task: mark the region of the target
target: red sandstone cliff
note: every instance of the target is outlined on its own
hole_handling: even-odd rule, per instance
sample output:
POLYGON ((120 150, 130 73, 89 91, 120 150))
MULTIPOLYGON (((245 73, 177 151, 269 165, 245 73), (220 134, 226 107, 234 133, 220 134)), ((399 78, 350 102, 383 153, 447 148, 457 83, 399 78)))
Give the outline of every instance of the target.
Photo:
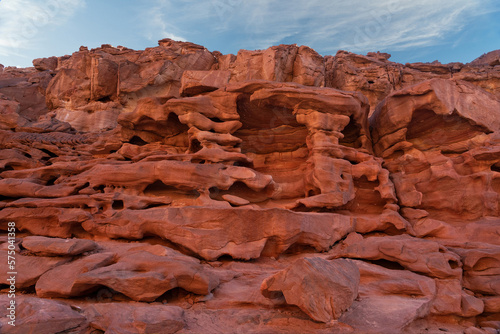
MULTIPOLYGON (((280 45, 261 51, 241 51, 236 55, 223 55, 198 45, 164 39, 155 47, 140 51, 106 45, 92 50, 83 47, 72 55, 33 60, 34 69, 0 68, 0 228, 5 236, 10 221, 17 223, 17 327, 9 327, 4 313, 9 302, 6 270, 0 272, 1 333, 177 333, 287 332, 350 333, 438 332, 493 333, 500 328, 500 68, 497 50, 466 64, 414 63, 405 65, 391 62, 388 53, 370 53, 365 56, 342 51, 324 58, 306 46, 280 45)), ((9 244, 6 236, 0 238, 0 247, 5 259, 9 244)))

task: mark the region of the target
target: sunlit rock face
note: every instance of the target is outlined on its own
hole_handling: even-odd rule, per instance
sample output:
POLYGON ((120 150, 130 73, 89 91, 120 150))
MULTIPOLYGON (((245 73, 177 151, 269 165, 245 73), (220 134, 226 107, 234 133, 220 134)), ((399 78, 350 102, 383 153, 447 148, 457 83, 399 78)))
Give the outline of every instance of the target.
POLYGON ((389 95, 378 107, 371 119, 375 141, 374 150, 384 158, 384 166, 390 171, 398 192, 401 206, 429 211, 432 218, 466 221, 476 220, 486 216, 495 217, 500 215, 499 207, 500 195, 498 165, 500 161, 498 154, 500 119, 500 100, 493 95, 465 82, 439 79, 432 79, 389 95))
MULTIPOLYGON (((389 61, 390 55, 382 53, 359 55, 341 51, 334 56, 321 56, 307 46, 281 45, 258 51, 241 50, 237 55, 223 55, 198 45, 164 39, 155 47, 140 51, 106 45, 91 51, 84 47, 70 56, 36 59, 30 69, 0 68, 0 229, 6 233, 9 222, 15 222, 18 230, 13 246, 17 250, 18 286, 26 295, 19 307, 20 325, 29 331, 46 332, 48 327, 85 334, 91 328, 106 331, 185 333, 254 332, 414 332, 446 330, 453 332, 491 332, 500 327, 500 261, 500 116, 498 52, 492 52, 468 64, 400 64, 389 61), (31 312, 39 304, 48 310, 47 314, 31 312), (52 312, 68 321, 55 321, 52 312)), ((8 237, 1 237, 0 252, 8 254, 8 237)), ((6 273, 2 273, 0 284, 8 285, 6 273)), ((9 303, 7 296, 0 296, 0 304, 9 303)))
POLYGON ((447 79, 467 81, 499 97, 500 93, 500 70, 498 66, 498 50, 490 52, 467 64, 458 63, 442 64, 437 61, 430 63, 413 63, 401 64, 389 61, 390 55, 386 53, 370 52, 366 55, 360 55, 340 50, 335 57, 325 57, 327 74, 325 84, 326 86, 349 91, 358 91, 364 94, 369 100, 372 114, 377 106, 388 94, 411 86, 430 79, 447 79))

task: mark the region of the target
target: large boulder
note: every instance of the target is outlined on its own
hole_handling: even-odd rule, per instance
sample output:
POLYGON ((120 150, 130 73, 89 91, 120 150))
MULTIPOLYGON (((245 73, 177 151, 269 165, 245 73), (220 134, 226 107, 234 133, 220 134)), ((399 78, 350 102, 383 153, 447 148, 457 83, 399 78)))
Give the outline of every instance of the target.
POLYGON ((265 297, 275 299, 283 296, 287 304, 297 306, 314 320, 327 323, 337 319, 349 308, 358 294, 358 288, 360 276, 357 266, 348 260, 340 260, 329 261, 319 258, 304 258, 296 262, 288 268, 266 279, 261 286, 261 290, 265 297))

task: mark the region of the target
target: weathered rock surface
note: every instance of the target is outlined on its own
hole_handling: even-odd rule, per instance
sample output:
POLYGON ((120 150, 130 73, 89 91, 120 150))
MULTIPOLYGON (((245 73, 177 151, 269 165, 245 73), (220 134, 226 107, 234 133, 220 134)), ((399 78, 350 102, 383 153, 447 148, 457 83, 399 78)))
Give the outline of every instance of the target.
POLYGON ((142 239, 146 235, 154 235, 182 246, 207 260, 215 260, 224 255, 228 255, 234 258, 248 260, 257 258, 262 255, 271 256, 278 256, 294 245, 300 245, 312 247, 318 251, 325 251, 348 234, 353 231, 352 223, 350 217, 319 213, 309 214, 280 209, 220 208, 210 208, 187 207, 183 208, 155 208, 144 210, 124 210, 103 221, 85 222, 82 226, 93 235, 101 235, 112 238, 122 238, 136 240, 142 239))
POLYGON ((421 273, 431 277, 442 278, 461 278, 462 274, 462 264, 458 255, 448 250, 437 242, 415 238, 405 235, 401 236, 368 237, 360 240, 347 240, 341 243, 335 251, 335 257, 357 258, 375 261, 378 260, 384 260, 396 263, 414 272, 421 273))
MULTIPOLYGON (((7 67, 0 71, 0 113, 2 120, 0 123, 0 129, 5 121, 6 108, 13 107, 20 120, 17 125, 22 125, 27 121, 35 121, 40 117, 48 113, 48 109, 45 103, 45 93, 48 85, 52 79, 53 73, 48 71, 44 72, 37 71, 33 68, 19 69, 20 68, 7 67)), ((17 127, 16 123, 14 125, 8 129, 17 127)))
POLYGON ((102 303, 88 307, 85 312, 92 327, 103 331, 106 333, 117 333, 130 334, 139 333, 146 334, 150 333, 167 334, 175 333, 184 328, 184 309, 174 306, 161 306, 157 305, 153 306, 138 305, 132 304, 122 305, 118 303, 102 303))
POLYGON ((365 333, 394 333, 405 332, 406 327, 416 320, 425 317, 429 312, 429 302, 422 299, 412 299, 395 296, 388 296, 380 297, 374 296, 365 299, 361 299, 353 303, 350 310, 341 317, 340 321, 350 324, 359 331, 365 333))
POLYGON ((106 265, 112 265, 114 258, 114 253, 102 253, 100 254, 95 254, 79 259, 67 264, 59 266, 47 272, 39 278, 36 284, 36 291, 38 296, 43 297, 68 297, 79 296, 92 290, 96 285, 76 285, 75 282, 81 275, 106 265))
POLYGON ((214 91, 225 86, 229 82, 231 75, 231 71, 221 71, 223 70, 215 71, 212 70, 208 71, 195 71, 187 70, 189 71, 184 71, 181 80, 180 95, 185 96, 197 95, 206 92, 214 91))
POLYGON ((97 246, 96 243, 90 240, 74 239, 69 239, 49 238, 37 236, 28 236, 23 239, 22 247, 39 256, 41 255, 50 256, 76 256, 86 252, 95 250, 97 246))
POLYGON ((330 262, 320 258, 305 258, 296 262, 290 267, 268 278, 262 283, 261 290, 263 295, 271 299, 284 297, 287 304, 296 305, 314 320, 327 323, 337 319, 349 308, 358 294, 359 276, 359 270, 353 263, 343 259, 335 260, 330 262))
POLYGON ((370 263, 365 261, 355 260, 350 260, 357 266, 360 273, 359 297, 391 295, 397 295, 409 298, 427 298, 429 301, 433 299, 436 293, 435 281, 431 278, 398 268, 391 268, 390 263, 381 261, 370 263))
MULTIPOLYGON (((51 269, 67 262, 71 259, 69 258, 44 257, 38 256, 26 256, 19 254, 13 256, 10 252, 15 261, 15 274, 9 274, 12 270, 5 270, 0 273, 0 284, 11 285, 11 281, 7 281, 13 276, 15 276, 15 287, 18 289, 25 289, 34 285, 41 275, 51 269)), ((8 258, 9 251, 3 249, 0 253, 6 260, 8 258)), ((7 269, 7 266, 3 267, 7 269)))
POLYGON ((16 305, 15 312, 15 327, 8 323, 11 319, 6 316, 11 313, 7 309, 10 305, 11 298, 6 295, 1 295, 0 300, 1 310, 0 329, 2 333, 15 334, 35 333, 44 334, 50 334, 63 332, 80 333, 84 333, 87 323, 86 317, 75 310, 67 303, 33 297, 27 297, 19 295, 15 298, 16 305))
MULTIPOLYGON (((373 128, 374 151, 384 158, 384 166, 389 170, 398 194, 400 206, 429 211, 428 218, 441 220, 455 216, 455 219, 474 220, 487 216, 498 217, 500 212, 498 204, 500 200, 499 175, 496 167, 500 161, 498 150, 500 119, 500 99, 470 84, 460 81, 437 79, 432 79, 389 95, 377 108, 370 120, 373 128)), ((456 225, 448 219, 448 224, 456 225)))
POLYGON ((37 295, 43 297, 73 297, 85 295, 99 287, 106 286, 136 301, 153 301, 168 291, 178 287, 196 294, 207 295, 220 283, 219 276, 208 267, 201 265, 199 260, 189 257, 170 249, 158 245, 152 246, 145 244, 139 244, 124 251, 116 251, 118 245, 108 244, 99 244, 103 252, 90 255, 50 270, 40 277, 36 284, 37 295))
POLYGON ((498 50, 482 56, 468 64, 457 63, 443 64, 438 62, 426 63, 399 64, 389 61, 390 55, 385 53, 369 53, 365 56, 352 53, 341 50, 337 52, 336 56, 331 58, 326 57, 326 70, 327 74, 326 86, 349 91, 360 91, 369 99, 372 112, 383 99, 391 93, 424 81, 435 78, 461 80, 469 82, 489 92, 494 94, 498 97, 500 93, 500 68, 495 66, 495 61, 498 50))
MULTIPOLYGON (((107 45, 91 50, 85 47, 71 55, 33 60, 34 68, 20 69, 0 66, 0 231, 0 255, 6 259, 9 251, 15 252, 18 326, 9 328, 4 316, 0 321, 2 333, 93 333, 175 333, 267 333, 440 332, 491 333, 500 328, 500 82, 499 50, 488 53, 468 64, 414 63, 405 65, 391 62, 389 53, 358 55, 341 50, 334 56, 322 56, 306 46, 286 45, 225 55, 195 44, 164 39, 155 47, 140 51, 107 45), (8 222, 16 223, 16 237, 9 239, 8 222)), ((0 273, 0 303, 7 305, 11 281, 6 271, 0 273)))

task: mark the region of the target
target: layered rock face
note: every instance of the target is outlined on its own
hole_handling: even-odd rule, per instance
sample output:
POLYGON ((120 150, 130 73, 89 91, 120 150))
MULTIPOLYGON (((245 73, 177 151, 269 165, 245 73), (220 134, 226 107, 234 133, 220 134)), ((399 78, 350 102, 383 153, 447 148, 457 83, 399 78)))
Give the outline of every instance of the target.
MULTIPOLYGON (((368 332, 379 333, 441 331, 493 334, 500 326, 500 70, 497 51, 483 56, 468 64, 398 64, 389 61, 389 54, 373 53, 363 56, 341 51, 325 58, 306 46, 282 45, 259 51, 241 51, 236 55, 223 55, 198 45, 164 39, 156 47, 140 51, 106 45, 92 50, 83 47, 71 56, 36 59, 31 69, 0 68, 0 229, 6 233, 10 221, 15 223, 18 303, 16 328, 9 325, 2 305, 1 333, 176 333, 368 332)), ((0 284, 9 292, 7 271, 0 273, 0 284)), ((2 236, 0 248, 6 259, 10 244, 2 236)), ((2 293, 0 304, 7 306, 10 298, 2 293)))

